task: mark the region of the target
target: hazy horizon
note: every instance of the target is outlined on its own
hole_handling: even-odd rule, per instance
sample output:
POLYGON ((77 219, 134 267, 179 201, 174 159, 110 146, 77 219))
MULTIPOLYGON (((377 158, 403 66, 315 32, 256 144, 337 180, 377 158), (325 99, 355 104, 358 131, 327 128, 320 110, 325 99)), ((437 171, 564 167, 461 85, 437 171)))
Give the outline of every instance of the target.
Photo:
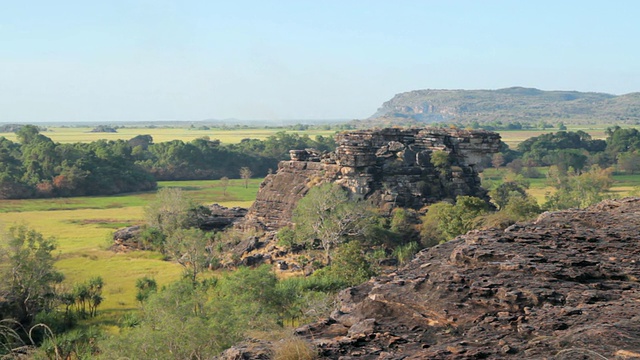
POLYGON ((550 90, 570 90, 621 95, 640 91, 640 50, 632 45, 640 33, 635 19, 640 3, 629 1, 602 2, 596 1, 535 2, 473 1, 440 2, 414 1, 358 1, 342 2, 278 1, 271 2, 147 1, 96 2, 64 1, 54 3, 39 1, 6 3, 0 16, 0 122, 110 122, 199 121, 210 119, 249 121, 364 119, 397 93, 422 89, 495 89, 519 86, 550 90))

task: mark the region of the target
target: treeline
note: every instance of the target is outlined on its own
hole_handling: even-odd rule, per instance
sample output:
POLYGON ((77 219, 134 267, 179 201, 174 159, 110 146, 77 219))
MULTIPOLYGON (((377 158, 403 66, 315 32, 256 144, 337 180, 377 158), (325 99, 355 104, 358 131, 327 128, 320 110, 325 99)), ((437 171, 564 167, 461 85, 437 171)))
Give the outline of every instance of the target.
POLYGON ((64 196, 103 195, 154 189, 157 185, 153 176, 135 164, 135 159, 130 156, 130 146, 124 141, 98 141, 86 144, 60 144, 41 134, 35 126, 23 126, 16 132, 19 143, 15 143, 5 138, 0 138, 0 199, 64 196))
POLYGON ((335 149, 333 138, 319 136, 314 140, 305 135, 291 134, 279 132, 265 140, 245 139, 238 144, 222 145, 219 140, 202 138, 187 142, 177 140, 155 144, 151 135, 140 135, 128 140, 105 141, 101 140, 89 143, 60 144, 41 134, 35 126, 26 125, 17 130, 18 144, 0 136, 0 199, 102 195, 151 190, 156 188, 156 180, 185 180, 231 178, 239 178, 241 168, 249 168, 253 174, 262 175, 276 169, 278 161, 288 158, 289 149, 315 148, 322 151, 335 149))
MULTIPOLYGON (((505 164, 516 173, 520 173, 524 169, 529 171, 532 167, 555 166, 562 174, 570 170, 579 173, 595 165, 602 168, 615 167, 620 171, 634 173, 640 169, 640 131, 634 128, 623 128, 616 126, 606 130, 607 140, 594 139, 587 133, 583 131, 561 131, 554 133, 550 133, 530 138, 520 143, 515 151, 506 149, 501 153, 495 155, 493 161, 494 166, 498 167, 505 164)), ((534 174, 524 174, 532 178, 534 174)))

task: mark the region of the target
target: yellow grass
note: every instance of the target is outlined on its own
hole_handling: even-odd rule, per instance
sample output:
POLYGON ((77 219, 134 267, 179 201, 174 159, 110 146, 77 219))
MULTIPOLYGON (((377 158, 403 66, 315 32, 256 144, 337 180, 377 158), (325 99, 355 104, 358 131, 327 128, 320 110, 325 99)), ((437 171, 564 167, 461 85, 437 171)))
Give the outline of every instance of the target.
MULTIPOLYGON (((246 138, 259 139, 263 140, 279 131, 284 131, 281 129, 243 129, 223 130, 219 129, 203 130, 191 130, 187 128, 176 127, 174 128, 160 128, 128 127, 117 129, 117 133, 91 133, 92 127, 78 127, 68 128, 52 127, 42 134, 50 138, 55 142, 64 143, 89 142, 95 141, 101 139, 112 140, 116 140, 120 139, 127 140, 139 135, 151 135, 156 143, 174 140, 181 140, 187 142, 202 137, 207 136, 211 139, 217 139, 224 143, 237 143, 246 138)), ((297 131, 287 130, 286 133, 294 133, 307 134, 313 138, 315 135, 332 136, 336 131, 319 130, 297 131)), ((0 136, 3 136, 13 141, 17 141, 14 133, 0 133, 0 136)))
POLYGON ((5 226, 15 223, 25 223, 46 236, 52 236, 57 238, 59 259, 55 265, 65 276, 64 286, 70 287, 75 283, 85 281, 94 276, 100 276, 106 281, 103 293, 105 300, 100 308, 101 312, 132 309, 136 307, 135 298, 135 280, 145 275, 154 277, 160 285, 165 285, 174 280, 178 279, 182 271, 181 267, 174 263, 163 261, 160 255, 150 252, 134 252, 123 254, 118 254, 106 249, 113 230, 96 224, 92 224, 91 220, 103 221, 107 220, 122 221, 134 224, 142 221, 142 207, 129 207, 114 209, 94 209, 8 213, 2 214, 2 221, 5 226), (86 224, 73 223, 74 219, 86 224))
MULTIPOLYGON (((48 237, 52 236, 57 239, 58 247, 55 254, 59 256, 56 266, 65 276, 64 287, 71 288, 74 283, 83 282, 94 276, 101 276, 105 282, 103 293, 105 299, 99 310, 99 318, 93 321, 103 324, 114 324, 123 313, 137 308, 135 283, 137 279, 146 276, 151 276, 162 286, 178 279, 184 271, 180 265, 162 259, 162 255, 156 252, 140 251, 125 253, 115 253, 107 249, 111 245, 113 229, 105 226, 111 224, 135 225, 143 222, 143 206, 114 207, 45 211, 8 211, 0 214, 0 227, 7 227, 13 224, 25 224, 48 237)), ((235 206, 250 207, 253 201, 234 201, 218 201, 221 205, 229 207, 235 206)), ((100 204, 97 198, 74 198, 66 200, 92 204, 100 204)), ((184 185, 197 184, 205 190, 217 183, 213 181, 204 182, 183 182, 184 185)), ((20 202, 38 202, 47 200, 11 200, 19 207, 20 202)), ((153 193, 129 195, 152 199, 153 193)), ((256 191, 258 179, 253 179, 250 185, 256 191)), ((215 196, 215 192, 210 192, 209 196, 215 196)), ((57 201, 62 199, 49 200, 57 201)))

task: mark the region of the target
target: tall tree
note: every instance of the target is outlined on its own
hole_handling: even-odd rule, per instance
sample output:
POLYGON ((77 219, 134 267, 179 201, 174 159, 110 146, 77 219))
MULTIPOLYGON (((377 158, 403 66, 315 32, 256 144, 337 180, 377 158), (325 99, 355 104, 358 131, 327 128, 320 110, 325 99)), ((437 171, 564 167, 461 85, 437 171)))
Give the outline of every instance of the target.
POLYGON ((363 201, 350 200, 348 194, 343 188, 335 184, 327 183, 311 189, 298 203, 294 211, 292 220, 295 224, 296 236, 303 241, 311 242, 315 239, 320 240, 328 265, 331 261, 331 252, 337 245, 351 239, 360 237, 367 233, 371 220, 373 216, 363 201))
POLYGON ((227 194, 227 189, 229 185, 229 178, 225 176, 220 179, 220 185, 223 189, 223 196, 226 196, 227 194))
POLYGON ((212 236, 198 229, 193 228, 191 229, 179 229, 175 231, 167 238, 165 246, 165 252, 186 269, 186 274, 195 284, 200 273, 209 266, 213 258, 212 244, 213 244, 212 236))
POLYGON ((495 153, 492 157, 491 164, 497 169, 504 164, 505 160, 504 155, 501 153, 495 153))
POLYGON ((633 174, 640 170, 640 152, 638 151, 631 152, 619 153, 617 157, 617 163, 619 168, 624 171, 628 173, 633 174))
POLYGON ((253 173, 249 167, 242 167, 240 170, 240 175, 244 182, 245 188, 248 188, 248 183, 253 174, 253 173))
POLYGON ((181 189, 177 188, 162 188, 157 193, 155 199, 146 206, 144 210, 145 215, 148 225, 161 231, 165 236, 169 237, 179 229, 187 227, 189 210, 193 207, 192 202, 186 197, 181 189))

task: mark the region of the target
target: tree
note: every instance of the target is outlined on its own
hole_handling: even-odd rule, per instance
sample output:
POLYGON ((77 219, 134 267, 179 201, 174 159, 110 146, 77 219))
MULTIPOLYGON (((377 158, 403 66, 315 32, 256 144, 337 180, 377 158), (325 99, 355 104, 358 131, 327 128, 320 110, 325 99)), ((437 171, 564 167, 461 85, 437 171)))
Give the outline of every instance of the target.
POLYGON ((503 209, 505 205, 509 202, 509 199, 515 196, 526 197, 526 189, 528 188, 528 184, 518 181, 505 181, 497 187, 489 192, 489 194, 492 200, 499 209, 503 209))
POLYGON ((38 127, 33 125, 25 125, 20 127, 16 132, 16 136, 19 142, 23 144, 28 144, 38 139, 39 135, 40 136, 38 127))
POLYGON ((282 316, 289 313, 292 294, 281 290, 278 286, 278 280, 270 266, 264 265, 255 269, 251 269, 243 267, 223 275, 211 287, 211 282, 203 281, 195 285, 188 279, 182 279, 151 295, 142 310, 139 325, 128 329, 122 329, 122 335, 110 337, 101 342, 101 358, 108 359, 210 359, 255 331, 265 331, 282 330, 282 316))
POLYGON ((167 237, 165 245, 165 252, 186 269, 186 273, 192 280, 195 285, 197 277, 203 270, 207 268, 213 259, 212 245, 213 241, 211 236, 199 229, 191 228, 193 229, 178 229, 174 231, 167 237))
POLYGON ((607 137, 606 144, 607 142, 606 151, 614 157, 619 153, 640 150, 640 130, 633 128, 624 129, 616 126, 606 130, 607 137))
POLYGON ((192 203, 189 199, 185 197, 183 191, 178 188, 162 188, 157 193, 155 199, 146 206, 144 210, 147 223, 150 227, 160 230, 166 237, 170 237, 176 230, 187 227, 189 209, 193 207, 192 203))
POLYGON ((153 139, 151 135, 138 135, 128 140, 128 144, 133 148, 134 148, 140 145, 141 149, 145 150, 153 143, 153 139))
POLYGON ((75 284, 73 291, 73 295, 77 312, 83 317, 96 317, 98 306, 103 302, 102 291, 105 284, 101 276, 91 277, 87 282, 75 284))
POLYGON ((4 298, 11 308, 10 312, 1 314, 3 318, 13 318, 24 325, 28 325, 40 311, 50 311, 55 306, 56 294, 54 286, 63 281, 63 275, 53 266, 56 259, 52 253, 56 248, 56 241, 52 238, 46 238, 40 233, 21 225, 9 228, 8 232, 2 236, 2 241, 5 245, 0 250, 0 280, 0 298, 4 298))
POLYGON ((449 169, 450 163, 450 158, 448 153, 444 151, 435 151, 431 153, 430 161, 434 167, 436 167, 442 174, 446 174, 447 170, 449 169))
POLYGON ((484 217, 484 226, 494 228, 505 228, 519 221, 526 221, 531 219, 540 214, 541 210, 536 200, 531 196, 525 194, 524 196, 516 192, 513 192, 511 197, 508 198, 508 202, 497 212, 488 215, 484 217))
POLYGON ((341 186, 330 183, 325 184, 312 188, 298 203, 294 210, 292 220, 295 224, 296 237, 304 242, 311 242, 315 239, 319 239, 324 250, 327 264, 331 264, 331 253, 334 247, 347 240, 359 237, 367 233, 372 215, 362 201, 356 201, 349 199, 348 193, 341 186))
POLYGON ((497 169, 504 164, 505 160, 504 155, 501 153, 496 153, 492 156, 492 160, 491 161, 493 166, 497 169))
POLYGON ((226 196, 227 194, 227 189, 229 185, 229 178, 225 176, 220 179, 220 185, 223 189, 223 195, 226 196))
POLYGON ((517 175, 521 173, 523 169, 524 165, 522 160, 520 159, 515 159, 505 166, 512 172, 517 175))
POLYGON ((338 246, 333 257, 331 265, 316 272, 313 276, 320 277, 326 277, 343 282, 343 287, 350 286, 354 286, 363 283, 376 274, 376 270, 372 267, 370 259, 365 256, 365 252, 361 243, 357 241, 351 241, 338 246))
POLYGON ((240 170, 240 176, 244 181, 245 188, 248 188, 249 179, 252 177, 253 173, 249 167, 242 167, 240 170))
POLYGON ((617 157, 617 163, 619 168, 625 172, 633 174, 640 170, 640 152, 635 151, 631 152, 619 153, 617 157))
POLYGON ((578 175, 573 172, 565 174, 555 171, 549 171, 550 183, 557 189, 554 193, 545 195, 546 201, 542 208, 549 210, 559 210, 571 208, 583 208, 597 203, 603 200, 606 196, 605 194, 613 184, 613 180, 611 176, 613 168, 602 169, 594 165, 589 171, 578 175))

